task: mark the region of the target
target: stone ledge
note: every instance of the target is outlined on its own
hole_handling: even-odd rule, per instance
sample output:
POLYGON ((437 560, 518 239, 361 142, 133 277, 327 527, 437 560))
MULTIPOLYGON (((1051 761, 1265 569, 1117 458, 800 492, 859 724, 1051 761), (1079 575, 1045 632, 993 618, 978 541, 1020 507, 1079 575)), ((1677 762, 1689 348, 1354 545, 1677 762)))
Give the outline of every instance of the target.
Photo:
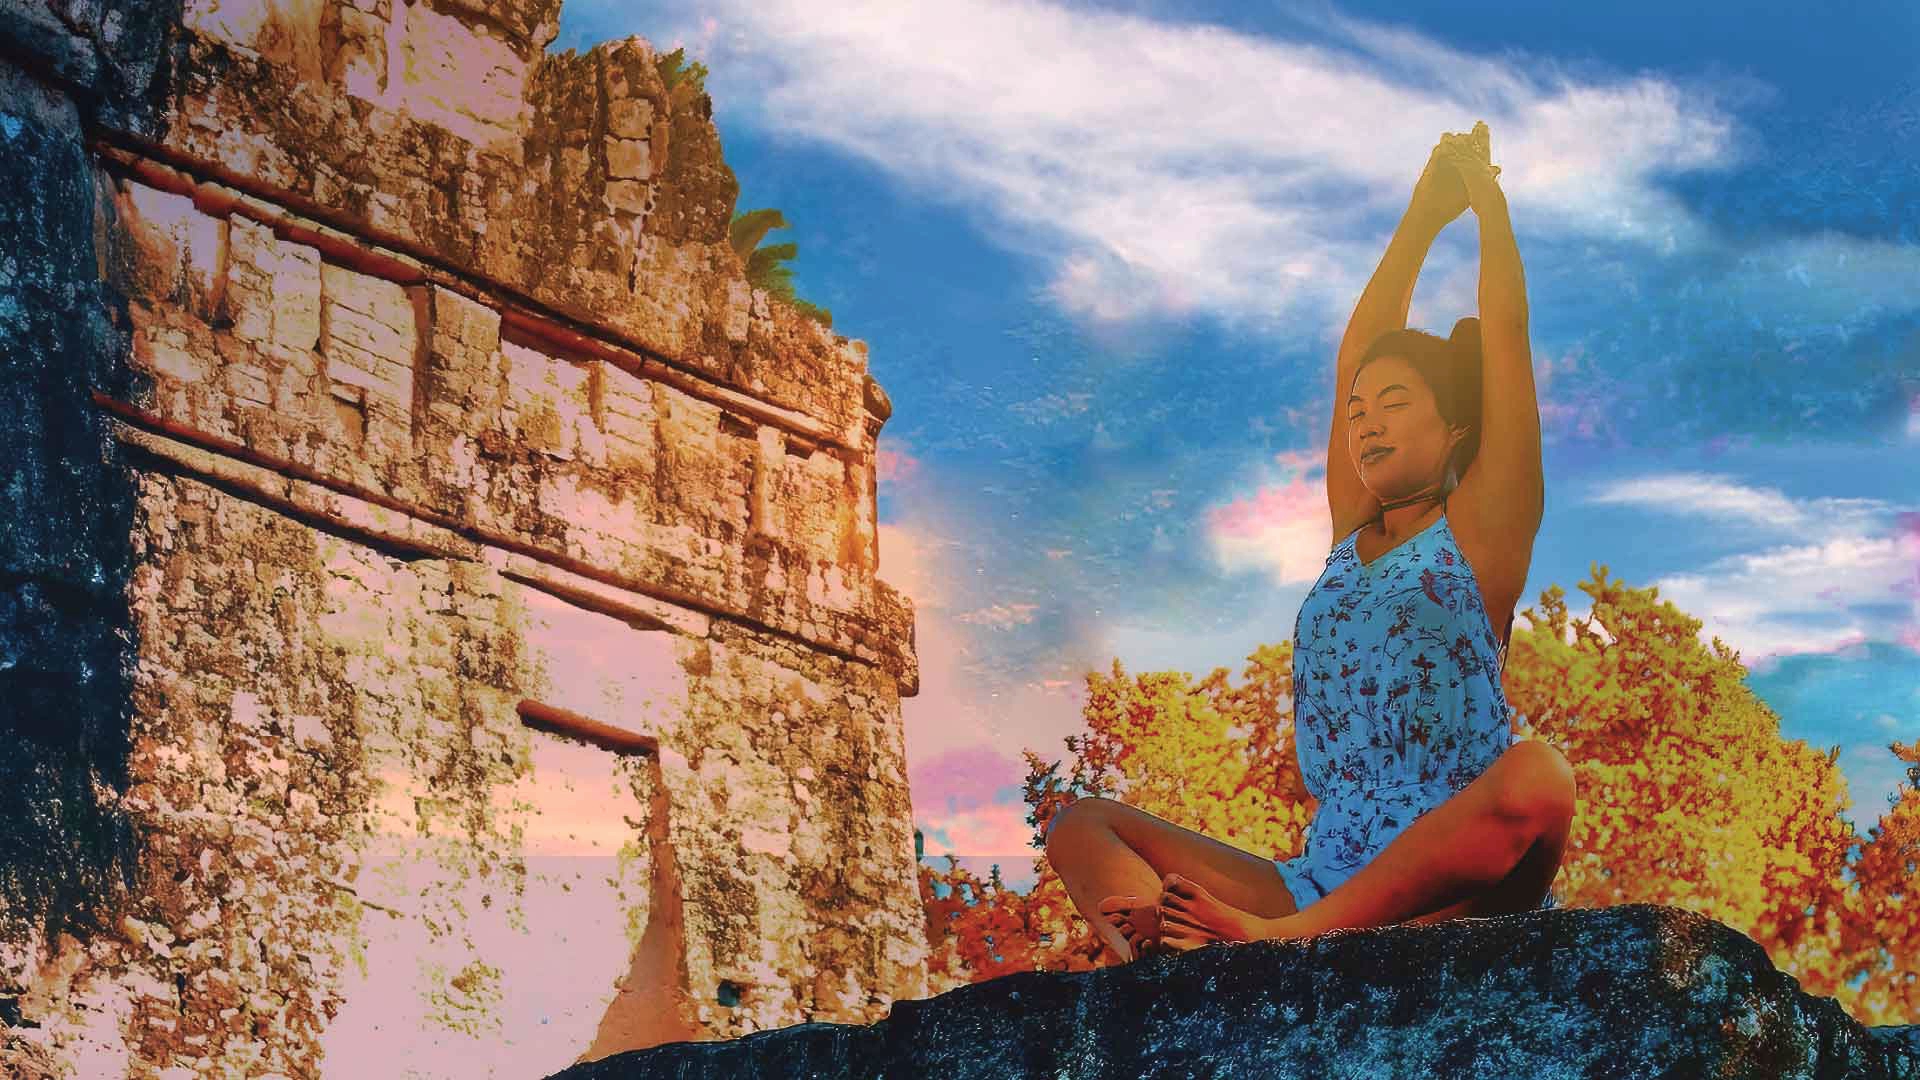
POLYGON ((1863 1027, 1829 998, 1806 995, 1751 939, 1714 920, 1669 906, 1627 905, 1608 909, 1573 909, 1328 934, 1309 941, 1218 946, 1083 974, 1026 973, 963 987, 930 999, 897 1001, 887 1019, 868 1026, 811 1023, 723 1042, 670 1044, 574 1066, 552 1080, 619 1080, 826 1076, 1050 1077, 1243 1076, 1285 1080, 1330 1077, 1703 1077, 1920 1079, 1920 1027, 1863 1027))

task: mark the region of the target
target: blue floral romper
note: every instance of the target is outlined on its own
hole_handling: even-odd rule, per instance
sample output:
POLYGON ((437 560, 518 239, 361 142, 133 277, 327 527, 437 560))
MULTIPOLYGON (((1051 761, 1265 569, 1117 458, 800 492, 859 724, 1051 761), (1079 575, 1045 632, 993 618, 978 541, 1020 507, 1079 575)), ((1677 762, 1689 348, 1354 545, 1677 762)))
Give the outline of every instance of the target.
MULTIPOLYGON (((1494 637, 1475 578, 1448 525, 1444 513, 1426 528, 1365 565, 1355 551, 1357 530, 1327 557, 1326 569, 1304 599, 1294 632, 1295 745, 1305 785, 1319 804, 1301 856, 1275 862, 1298 907, 1316 902, 1358 871, 1415 819, 1467 786, 1515 742, 1500 674, 1507 646, 1494 637)), ((1556 906, 1550 895, 1541 908, 1556 906)))

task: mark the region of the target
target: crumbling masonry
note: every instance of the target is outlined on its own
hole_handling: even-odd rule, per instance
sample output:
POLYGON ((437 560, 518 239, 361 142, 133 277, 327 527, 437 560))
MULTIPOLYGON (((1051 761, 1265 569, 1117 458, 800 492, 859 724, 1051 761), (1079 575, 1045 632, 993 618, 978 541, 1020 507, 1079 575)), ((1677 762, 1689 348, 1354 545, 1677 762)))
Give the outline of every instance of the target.
POLYGON ((187 0, 183 6, 29 0, 0 10, 0 124, 6 145, 0 328, 7 376, 54 426, 15 425, 4 574, 9 745, 91 772, 89 810, 60 777, 15 785, 25 813, 102 829, 98 875, 12 851, 13 904, 0 950, 0 1071, 24 1075, 542 1075, 582 1058, 679 1038, 722 1038, 808 1020, 867 1022, 927 988, 899 701, 918 689, 911 604, 878 578, 874 440, 891 407, 867 372, 866 349, 749 286, 726 237, 737 194, 704 94, 673 104, 651 45, 637 38, 551 56, 558 0, 187 0), (122 663, 119 677, 27 632, 36 619, 122 663), (76 895, 98 910, 89 923, 61 919, 76 895))

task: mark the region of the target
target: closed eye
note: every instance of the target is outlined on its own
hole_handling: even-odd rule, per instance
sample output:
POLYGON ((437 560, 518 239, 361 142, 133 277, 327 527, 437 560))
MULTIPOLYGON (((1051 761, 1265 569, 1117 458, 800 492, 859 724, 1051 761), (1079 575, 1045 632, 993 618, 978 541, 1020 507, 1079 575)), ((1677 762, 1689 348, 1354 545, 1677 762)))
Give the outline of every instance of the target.
MULTIPOLYGON (((1407 407, 1409 403, 1395 403, 1383 407, 1388 410, 1407 407)), ((1351 414, 1349 418, 1350 422, 1364 415, 1364 410, 1357 413, 1351 414)))

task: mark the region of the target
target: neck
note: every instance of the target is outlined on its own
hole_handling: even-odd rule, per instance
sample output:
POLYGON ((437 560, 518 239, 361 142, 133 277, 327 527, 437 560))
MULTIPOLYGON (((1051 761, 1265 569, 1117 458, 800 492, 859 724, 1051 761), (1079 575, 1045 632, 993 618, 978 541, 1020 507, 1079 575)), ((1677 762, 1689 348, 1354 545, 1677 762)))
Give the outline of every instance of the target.
POLYGON ((1444 502, 1445 495, 1439 482, 1398 499, 1382 500, 1378 526, 1383 533, 1390 536, 1406 535, 1433 505, 1444 502))

